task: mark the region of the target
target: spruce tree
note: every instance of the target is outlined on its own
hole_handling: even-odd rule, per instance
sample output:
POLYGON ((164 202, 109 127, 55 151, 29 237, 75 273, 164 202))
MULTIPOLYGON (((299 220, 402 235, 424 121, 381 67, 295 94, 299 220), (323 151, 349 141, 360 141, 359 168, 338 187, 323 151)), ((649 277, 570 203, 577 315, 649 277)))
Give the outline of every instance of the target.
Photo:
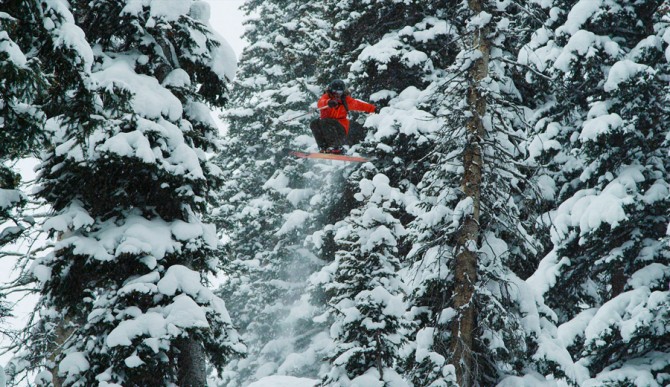
MULTIPOLYGON (((331 310, 320 318, 329 318, 333 343, 339 356, 323 375, 325 383, 347 383, 352 380, 381 383, 383 379, 390 385, 405 385, 403 378, 393 378, 394 372, 403 372, 401 346, 386 345, 391 353, 376 365, 372 364, 368 352, 374 353, 374 336, 387 337, 388 330, 368 330, 364 318, 348 320, 346 310, 357 310, 356 305, 371 315, 377 310, 369 305, 378 305, 363 296, 376 281, 376 262, 386 263, 393 273, 383 271, 388 278, 399 278, 407 263, 404 259, 411 248, 404 229, 416 216, 417 185, 429 166, 427 159, 440 124, 428 103, 435 89, 430 83, 441 76, 441 68, 454 51, 437 49, 441 41, 452 36, 451 26, 441 18, 446 10, 446 2, 402 2, 384 1, 369 3, 347 1, 330 4, 329 22, 336 27, 333 32, 335 42, 323 63, 322 77, 346 77, 355 98, 367 99, 383 108, 379 115, 366 118, 367 138, 353 149, 376 159, 351 173, 337 204, 340 212, 331 217, 330 224, 313 237, 321 247, 316 253, 334 262, 313 276, 312 300, 315 304, 327 303, 331 310), (372 252, 356 244, 369 239, 370 232, 380 226, 366 218, 368 210, 384 207, 385 224, 389 226, 389 239, 395 242, 394 248, 372 252), (370 196, 364 195, 355 200, 360 187, 371 181, 386 181, 385 186, 396 195, 394 199, 379 207, 370 196), (331 258, 325 253, 340 248, 331 258), (389 372, 384 373, 382 364, 390 366, 389 372), (359 355, 349 357, 348 348, 359 355)), ((407 317, 379 314, 380 325, 388 324, 400 340, 406 338, 407 317)), ((389 281, 379 288, 399 299, 404 292, 389 281)))
POLYGON ((205 385, 207 375, 206 362, 220 370, 231 353, 244 351, 222 301, 204 286, 204 275, 214 268, 213 258, 218 242, 213 226, 202 222, 218 170, 207 161, 207 153, 215 150, 217 131, 209 115, 209 106, 220 107, 226 100, 226 82, 235 75, 230 50, 213 34, 208 24, 208 5, 194 1, 146 4, 100 0, 75 2, 51 1, 43 3, 46 31, 44 70, 57 81, 50 90, 45 108, 49 140, 54 146, 44 155, 39 177, 39 196, 52 206, 54 213, 43 225, 59 239, 52 253, 34 263, 33 272, 42 284, 38 322, 29 329, 29 351, 20 354, 17 365, 48 370, 38 373, 36 383, 62 385, 122 384, 127 385, 205 385))
POLYGON ((664 39, 668 26, 667 3, 660 1, 632 3, 623 1, 592 3, 557 1, 551 16, 529 46, 528 61, 552 77, 556 96, 567 96, 558 103, 548 101, 547 108, 539 111, 534 156, 546 166, 546 174, 556 181, 556 206, 551 212, 553 249, 544 259, 533 281, 539 283, 539 278, 551 278, 550 284, 539 287, 548 308, 545 317, 549 323, 537 354, 543 373, 576 385, 666 385, 670 379, 668 361, 668 289, 667 219, 660 215, 668 213, 667 152, 667 96, 668 44, 664 39))
POLYGON ((288 149, 307 150, 315 145, 309 129, 309 121, 315 117, 310 109, 318 98, 321 86, 314 84, 315 63, 328 43, 324 36, 328 29, 321 16, 321 4, 305 1, 248 1, 243 8, 250 14, 258 15, 247 22, 249 27, 244 36, 250 43, 242 55, 238 77, 233 90, 231 106, 225 116, 230 125, 217 162, 224 171, 225 184, 219 195, 220 205, 214 215, 227 242, 222 261, 228 277, 221 291, 249 348, 248 359, 233 361, 222 376, 221 384, 232 386, 242 385, 272 373, 307 376, 316 374, 320 362, 308 353, 313 329, 309 313, 296 304, 303 293, 307 278, 320 263, 303 244, 306 236, 327 210, 331 168, 317 165, 305 160, 297 160, 288 155, 288 149))
POLYGON ((531 272, 540 245, 531 234, 535 219, 532 208, 527 205, 537 199, 529 183, 532 171, 524 165, 524 145, 528 128, 525 122, 529 96, 524 88, 518 88, 519 74, 513 64, 520 48, 516 40, 526 35, 529 9, 523 2, 498 3, 471 1, 446 15, 453 29, 452 49, 456 54, 445 69, 447 73, 433 87, 444 95, 434 93, 431 102, 443 121, 435 150, 431 155, 432 166, 419 184, 420 196, 417 218, 410 229, 413 235, 413 250, 409 256, 416 260, 411 271, 414 281, 413 301, 418 327, 416 349, 409 360, 412 380, 417 384, 441 386, 454 385, 487 385, 496 383, 507 376, 520 374, 529 363, 524 360, 532 349, 539 329, 536 305, 524 280, 531 272))
POLYGON ((401 363, 400 350, 408 341, 407 337, 411 332, 411 326, 406 314, 405 295, 400 275, 399 238, 406 236, 406 231, 394 214, 401 208, 403 196, 399 190, 389 187, 389 178, 380 173, 371 180, 364 179, 360 181, 360 192, 356 194, 356 200, 365 201, 365 206, 353 210, 338 229, 335 240, 339 248, 334 262, 330 265, 334 271, 324 287, 329 296, 329 312, 335 315, 331 331, 335 345, 329 359, 333 366, 322 382, 324 386, 332 385, 336 386, 353 384, 368 385, 381 382, 396 386, 405 385, 401 377, 401 363))
MULTIPOLYGON (((41 30, 35 2, 0 2, 2 6, 0 13, 0 259, 4 267, 9 267, 11 263, 20 263, 16 267, 28 264, 24 252, 18 252, 15 246, 34 224, 34 218, 24 211, 28 196, 24 189, 19 172, 14 166, 21 158, 37 155, 40 151, 45 118, 41 105, 47 86, 47 81, 34 50, 41 30)), ((3 284, 0 294, 0 334, 4 345, 12 346, 9 340, 13 335, 13 327, 5 326, 6 318, 12 315, 11 304, 6 301, 4 290, 18 284, 25 285, 24 281, 18 280, 13 284, 3 284)), ((0 385, 4 386, 6 381, 4 369, 0 366, 0 385)))
POLYGON ((47 82, 40 66, 39 59, 31 52, 40 28, 34 21, 36 4, 30 1, 26 2, 4 4, 0 16, 0 145, 0 210, 0 247, 15 240, 32 222, 29 218, 25 218, 18 212, 26 200, 25 194, 19 189, 20 175, 10 166, 20 158, 37 154, 44 124, 44 116, 40 104, 46 88, 47 82))

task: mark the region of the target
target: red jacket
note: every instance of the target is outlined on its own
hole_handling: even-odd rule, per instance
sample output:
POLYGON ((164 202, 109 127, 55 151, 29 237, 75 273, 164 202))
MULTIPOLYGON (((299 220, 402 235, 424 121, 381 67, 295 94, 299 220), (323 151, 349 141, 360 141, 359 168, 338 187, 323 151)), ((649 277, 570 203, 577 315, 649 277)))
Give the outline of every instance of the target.
MULTIPOLYGON (((320 109, 320 118, 330 118, 335 119, 342 124, 345 129, 345 133, 348 134, 349 128, 349 121, 347 117, 347 111, 337 96, 330 95, 329 93, 324 93, 317 103, 317 107, 320 109), (334 108, 327 107, 329 99, 332 99, 338 102, 338 106, 334 108)), ((345 99, 349 110, 354 111, 359 111, 371 113, 375 112, 375 105, 374 105, 355 99, 346 94, 345 99)))

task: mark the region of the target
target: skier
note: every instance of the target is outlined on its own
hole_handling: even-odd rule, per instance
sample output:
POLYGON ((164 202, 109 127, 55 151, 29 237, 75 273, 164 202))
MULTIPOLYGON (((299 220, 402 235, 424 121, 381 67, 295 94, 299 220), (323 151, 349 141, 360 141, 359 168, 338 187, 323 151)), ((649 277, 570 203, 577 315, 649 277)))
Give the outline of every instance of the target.
POLYGON ((311 122, 310 127, 321 153, 344 154, 343 145, 353 145, 361 141, 364 137, 364 131, 362 126, 355 122, 350 122, 347 116, 349 111, 358 111, 372 113, 377 113, 378 109, 375 105, 352 98, 343 80, 335 79, 328 86, 326 91, 317 102, 317 106, 320 111, 320 118, 311 122))

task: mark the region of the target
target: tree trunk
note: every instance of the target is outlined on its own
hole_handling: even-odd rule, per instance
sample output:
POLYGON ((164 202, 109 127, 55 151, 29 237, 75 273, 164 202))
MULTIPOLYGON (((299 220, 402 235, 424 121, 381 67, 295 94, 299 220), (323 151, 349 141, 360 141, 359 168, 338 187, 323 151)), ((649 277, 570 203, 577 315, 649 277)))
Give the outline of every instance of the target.
POLYGON ((611 293, 610 298, 614 298, 623 293, 627 280, 623 266, 623 263, 618 263, 615 267, 612 275, 611 282, 611 293))
MULTIPOLYGON (((488 29, 484 27, 473 30, 472 46, 477 58, 472 64, 468 72, 469 87, 467 91, 467 102, 472 114, 467 121, 468 142, 464 151, 464 174, 462 182, 462 189, 465 195, 472 199, 473 209, 472 214, 464 218, 458 237, 458 252, 455 260, 454 275, 455 286, 453 304, 457 314, 452 324, 450 348, 458 384, 463 387, 475 385, 476 381, 475 363, 473 357, 474 336, 476 325, 476 312, 474 303, 475 287, 477 280, 477 253, 480 230, 479 220, 480 212, 482 170, 482 156, 481 141, 485 134, 483 120, 487 107, 487 103, 479 87, 482 80, 488 76, 488 66, 490 51, 490 43, 487 38, 488 29)), ((479 14, 482 10, 482 0, 469 0, 468 4, 474 15, 479 14)))
POLYGON ((50 349, 51 354, 49 357, 49 361, 55 366, 50 371, 52 375, 52 382, 54 387, 62 387, 65 379, 58 376, 59 364, 56 360, 61 353, 62 347, 75 330, 75 326, 73 323, 73 316, 69 311, 55 329, 55 336, 53 339, 53 345, 50 349))
POLYGON ((206 387, 207 383, 206 360, 204 348, 200 342, 192 337, 179 340, 176 344, 180 352, 178 359, 178 385, 181 387, 206 387))

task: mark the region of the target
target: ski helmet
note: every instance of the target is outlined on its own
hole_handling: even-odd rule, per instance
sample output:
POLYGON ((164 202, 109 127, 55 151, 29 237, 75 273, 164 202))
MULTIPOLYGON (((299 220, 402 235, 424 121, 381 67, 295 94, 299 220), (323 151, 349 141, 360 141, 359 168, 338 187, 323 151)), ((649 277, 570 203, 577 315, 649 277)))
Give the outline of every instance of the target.
POLYGON ((327 91, 334 94, 338 94, 340 95, 344 94, 346 87, 346 86, 343 80, 339 79, 334 79, 328 86, 327 91))

